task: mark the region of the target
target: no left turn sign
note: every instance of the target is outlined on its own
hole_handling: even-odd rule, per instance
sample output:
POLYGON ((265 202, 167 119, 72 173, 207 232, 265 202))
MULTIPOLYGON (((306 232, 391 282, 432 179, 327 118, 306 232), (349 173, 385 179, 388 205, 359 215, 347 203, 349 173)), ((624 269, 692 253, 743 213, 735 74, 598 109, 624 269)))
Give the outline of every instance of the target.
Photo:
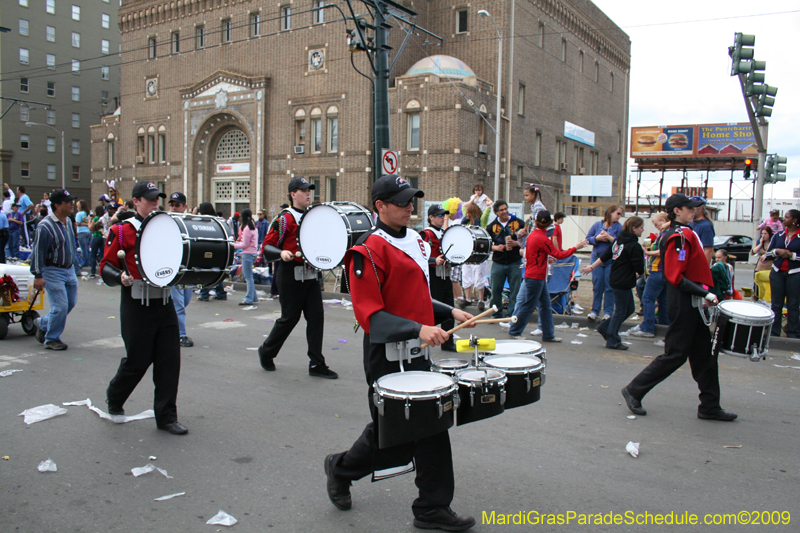
POLYGON ((381 165, 382 167, 382 175, 387 175, 396 174, 398 167, 399 157, 399 153, 395 151, 389 150, 384 149, 382 153, 381 165))

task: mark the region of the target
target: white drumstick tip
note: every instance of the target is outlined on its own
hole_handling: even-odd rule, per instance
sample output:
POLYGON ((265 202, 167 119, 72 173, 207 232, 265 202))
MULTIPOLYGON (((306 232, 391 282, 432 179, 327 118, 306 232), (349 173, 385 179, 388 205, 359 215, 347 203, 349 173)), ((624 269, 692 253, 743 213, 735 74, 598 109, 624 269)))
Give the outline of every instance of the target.
POLYGON ((124 259, 126 256, 126 252, 123 250, 119 250, 121 251, 118 251, 117 255, 119 259, 124 259))
POLYGON ((294 253, 295 257, 301 257, 301 253, 302 252, 298 251, 294 253))
POLYGON ((518 320, 516 316, 512 316, 511 318, 511 322, 513 323, 517 323, 518 320))

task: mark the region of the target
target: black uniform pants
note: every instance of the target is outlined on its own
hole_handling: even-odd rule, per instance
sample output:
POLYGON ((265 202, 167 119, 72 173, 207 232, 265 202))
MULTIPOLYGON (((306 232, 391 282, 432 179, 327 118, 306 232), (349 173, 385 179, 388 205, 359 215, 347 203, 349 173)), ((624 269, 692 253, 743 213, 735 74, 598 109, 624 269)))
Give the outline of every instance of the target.
POLYGON ((324 313, 320 285, 317 279, 302 281, 296 281, 294 277, 294 268, 301 264, 295 261, 279 262, 276 269, 279 292, 279 301, 281 305, 281 317, 277 320, 270 334, 263 344, 265 355, 271 358, 276 358, 284 343, 298 322, 302 314, 307 322, 306 333, 310 366, 325 365, 325 360, 322 354, 322 341, 324 325, 324 313))
POLYGON ((108 386, 107 397, 109 405, 113 407, 122 407, 150 366, 153 365, 154 397, 154 409, 157 426, 162 427, 177 420, 176 400, 177 396, 180 370, 180 353, 178 320, 172 301, 150 300, 150 305, 146 306, 142 301, 131 298, 131 287, 122 287, 120 310, 121 333, 126 347, 126 357, 122 358, 118 371, 108 386))
MULTIPOLYGON (((450 306, 454 306, 454 297, 452 281, 449 277, 443 279, 435 275, 435 268, 429 268, 430 290, 432 299, 450 306)), ((455 320, 451 317, 441 323, 441 328, 448 331, 455 326, 455 320)), ((442 344, 442 349, 449 349, 454 348, 455 344, 453 337, 451 336, 446 342, 442 344)))
POLYGON ((627 387, 632 396, 640 400, 653 388, 683 365, 688 359, 693 377, 700 389, 698 413, 713 415, 720 411, 720 390, 717 357, 712 354, 711 334, 709 328, 703 321, 698 309, 693 307, 691 295, 680 291, 671 284, 667 284, 668 309, 671 323, 665 338, 665 353, 657 357, 637 376, 633 379, 627 387))
MULTIPOLYGON (((415 483, 419 491, 419 495, 412 504, 412 512, 417 516, 437 507, 449 506, 452 501, 454 493, 454 479, 452 455, 448 431, 445 431, 411 443, 378 450, 375 432, 380 417, 372 399, 373 389, 371 385, 378 378, 391 373, 399 371, 399 363, 386 361, 384 345, 369 343, 369 336, 365 334, 364 341, 365 358, 364 359, 367 381, 370 385, 368 393, 368 404, 373 421, 367 424, 363 432, 348 451, 334 455, 333 466, 333 474, 338 478, 354 481, 371 474, 374 470, 397 466, 405 466, 413 456, 416 469, 415 483)), ((404 364, 405 370, 429 370, 431 364, 424 358, 420 357, 404 364)))

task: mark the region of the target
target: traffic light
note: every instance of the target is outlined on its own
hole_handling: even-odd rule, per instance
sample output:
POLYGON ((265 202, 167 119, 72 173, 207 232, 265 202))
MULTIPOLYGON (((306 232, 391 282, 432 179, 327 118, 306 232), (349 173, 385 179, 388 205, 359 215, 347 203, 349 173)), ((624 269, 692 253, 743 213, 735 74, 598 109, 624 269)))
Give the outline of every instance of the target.
POLYGON ((766 88, 762 85, 765 80, 765 74, 762 72, 751 72, 747 75, 745 87, 745 95, 749 97, 758 94, 763 94, 766 88))
POLYGON ((763 88, 763 93, 759 95, 755 111, 755 115, 760 116, 769 117, 772 113, 772 107, 775 102, 775 98, 778 88, 774 86, 765 85, 761 85, 760 88, 763 88))
POLYGON ((775 154, 771 155, 768 155, 765 164, 765 183, 774 183, 786 181, 786 174, 785 176, 786 168, 787 158, 775 154))
POLYGON ((752 160, 748 158, 749 159, 745 159, 745 161, 744 176, 743 174, 744 179, 749 179, 751 175, 752 165, 752 160))
POLYGON ((729 49, 732 60, 731 77, 743 73, 747 73, 758 69, 753 69, 752 60, 754 56, 754 51, 752 47, 755 42, 755 35, 750 35, 736 32, 735 35, 734 46, 729 49))
POLYGON ((774 178, 776 182, 786 181, 786 169, 787 157, 783 157, 775 155, 774 158, 775 165, 774 168, 774 178))
POLYGON ((772 155, 768 155, 765 162, 764 179, 764 183, 774 183, 774 169, 775 163, 772 155))

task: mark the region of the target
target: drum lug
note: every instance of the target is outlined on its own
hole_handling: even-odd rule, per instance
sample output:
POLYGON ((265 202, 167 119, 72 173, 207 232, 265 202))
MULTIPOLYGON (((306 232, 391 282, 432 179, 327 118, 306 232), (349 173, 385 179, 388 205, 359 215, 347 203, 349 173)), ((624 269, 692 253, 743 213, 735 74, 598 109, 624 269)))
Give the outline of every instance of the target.
POLYGON ((384 403, 379 393, 375 392, 374 394, 373 392, 373 402, 377 409, 380 416, 384 416, 384 403))
MULTIPOLYGON (((408 420, 410 419, 410 401, 407 397, 406 399, 404 411, 405 415, 405 419, 408 420)), ((440 408, 440 418, 441 416, 441 406, 440 408)))
POLYGON ((502 386, 500 390, 500 401, 501 405, 504 405, 506 400, 506 392, 504 386, 502 386))
POLYGON ((526 393, 531 391, 532 383, 530 376, 530 374, 526 374, 525 378, 526 384, 526 393))
POLYGON ((453 396, 453 406, 456 411, 460 406, 461 404, 461 399, 459 394, 457 390, 453 396))
POLYGON ((759 346, 755 343, 751 345, 751 353, 749 357, 750 361, 755 362, 757 362, 761 360, 761 359, 765 359, 765 356, 759 352, 759 346))
POLYGON ((474 400, 475 392, 474 388, 470 387, 470 406, 473 407, 474 407, 474 400))
POLYGON ((436 402, 438 414, 438 418, 441 418, 443 414, 443 409, 444 409, 443 405, 441 401, 441 396, 437 397, 437 404, 436 402))
POLYGON ((540 386, 542 386, 545 384, 546 380, 546 376, 545 367, 543 366, 540 372, 540 386))

